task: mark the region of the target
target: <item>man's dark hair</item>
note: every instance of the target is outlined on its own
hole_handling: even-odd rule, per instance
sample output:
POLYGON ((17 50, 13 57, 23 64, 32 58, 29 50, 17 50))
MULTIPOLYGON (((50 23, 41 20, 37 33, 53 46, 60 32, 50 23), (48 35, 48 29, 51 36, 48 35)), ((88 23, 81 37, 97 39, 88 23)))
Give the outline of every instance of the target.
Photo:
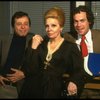
POLYGON ((16 12, 15 13, 12 17, 11 23, 12 27, 14 27, 15 21, 16 18, 20 18, 24 16, 26 16, 29 20, 29 26, 31 26, 31 21, 29 15, 27 13, 20 11, 16 12))
POLYGON ((91 8, 88 7, 83 5, 79 5, 81 6, 76 7, 73 12, 73 16, 78 13, 82 12, 86 12, 86 15, 88 20, 90 24, 90 28, 91 30, 94 24, 94 16, 92 11, 91 8))

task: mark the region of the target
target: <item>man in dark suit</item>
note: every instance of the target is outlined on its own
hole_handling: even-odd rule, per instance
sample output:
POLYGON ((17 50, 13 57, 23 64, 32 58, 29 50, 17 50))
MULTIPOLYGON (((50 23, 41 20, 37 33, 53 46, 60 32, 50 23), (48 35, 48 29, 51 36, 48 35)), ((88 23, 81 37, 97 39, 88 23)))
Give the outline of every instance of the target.
POLYGON ((22 63, 26 47, 27 47, 28 43, 28 42, 33 35, 30 33, 29 33, 31 25, 30 17, 29 17, 27 13, 19 11, 20 12, 16 12, 12 17, 12 22, 11 22, 14 33, 14 34, 2 39, 1 41, 2 44, 1 57, 2 55, 1 60, 1 70, 0 75, 1 73, 0 78, 0 83, 1 85, 5 85, 6 82, 12 81, 14 83, 18 81, 23 78, 24 78, 24 75, 23 74, 19 69, 22 63))
POLYGON ((84 89, 81 95, 81 98, 86 98, 99 99, 100 97, 100 74, 98 77, 94 76, 92 72, 89 70, 88 65, 88 61, 89 53, 93 53, 100 54, 100 45, 99 47, 100 39, 100 30, 92 30, 92 29, 94 22, 94 17, 92 12, 88 7, 84 6, 80 6, 76 8, 75 9, 73 13, 73 17, 74 27, 77 33, 78 33, 77 36, 78 36, 76 40, 76 44, 77 44, 80 50, 81 50, 80 46, 81 42, 81 37, 84 36, 86 37, 85 42, 87 46, 88 53, 87 55, 83 57, 84 61, 84 65, 85 81, 86 82, 84 88, 84 89))

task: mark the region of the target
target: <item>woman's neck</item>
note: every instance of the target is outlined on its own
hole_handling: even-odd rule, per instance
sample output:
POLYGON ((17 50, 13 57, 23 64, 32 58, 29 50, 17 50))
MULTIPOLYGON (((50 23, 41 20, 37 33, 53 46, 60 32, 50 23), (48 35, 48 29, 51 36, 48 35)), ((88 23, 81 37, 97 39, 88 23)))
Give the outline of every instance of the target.
POLYGON ((60 43, 64 40, 63 39, 62 37, 58 37, 60 38, 53 39, 48 42, 48 46, 50 50, 51 51, 55 51, 55 49, 59 49, 57 48, 61 46, 58 46, 62 44, 60 43))

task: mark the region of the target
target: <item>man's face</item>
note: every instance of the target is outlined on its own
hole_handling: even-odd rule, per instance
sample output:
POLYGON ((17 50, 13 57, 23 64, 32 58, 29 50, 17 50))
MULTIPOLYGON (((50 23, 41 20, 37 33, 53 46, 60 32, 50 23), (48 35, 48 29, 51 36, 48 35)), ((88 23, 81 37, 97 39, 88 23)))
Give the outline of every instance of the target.
POLYGON ((90 23, 89 22, 86 15, 86 12, 82 12, 75 14, 73 17, 74 21, 74 25, 75 29, 76 30, 78 34, 83 35, 85 35, 88 31, 90 27, 89 26, 90 23))
POLYGON ((15 19, 14 31, 15 31, 17 35, 22 36, 26 36, 28 33, 30 29, 29 23, 29 19, 25 16, 22 17, 17 19, 15 19))

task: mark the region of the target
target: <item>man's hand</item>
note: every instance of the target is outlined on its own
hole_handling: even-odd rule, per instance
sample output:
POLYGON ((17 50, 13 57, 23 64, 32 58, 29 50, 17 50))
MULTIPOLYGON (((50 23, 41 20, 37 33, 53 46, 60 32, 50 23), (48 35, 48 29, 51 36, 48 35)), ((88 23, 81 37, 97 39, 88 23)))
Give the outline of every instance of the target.
POLYGON ((14 83, 24 78, 25 77, 24 73, 20 70, 12 68, 10 69, 15 73, 11 74, 7 74, 7 78, 12 82, 14 83))
POLYGON ((4 81, 10 81, 8 79, 0 75, 0 85, 6 86, 5 85, 4 81))

